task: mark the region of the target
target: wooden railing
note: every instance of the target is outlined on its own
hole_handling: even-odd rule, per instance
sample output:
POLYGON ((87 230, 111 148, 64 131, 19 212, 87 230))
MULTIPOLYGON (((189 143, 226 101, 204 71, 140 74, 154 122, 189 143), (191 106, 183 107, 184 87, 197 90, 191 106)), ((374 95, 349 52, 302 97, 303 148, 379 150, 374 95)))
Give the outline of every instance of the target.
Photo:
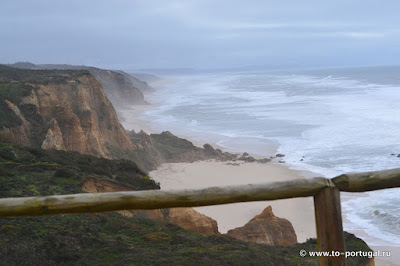
MULTIPOLYGON (((318 247, 318 251, 335 251, 344 254, 345 248, 340 201, 340 191, 353 192, 361 192, 391 188, 400 187, 400 169, 391 170, 341 175, 332 179, 328 179, 320 177, 309 179, 300 179, 262 184, 219 187, 212 187, 204 189, 190 190, 173 190, 165 191, 159 190, 123 192, 98 193, 94 194, 88 193, 40 197, 4 198, 0 200, 0 217, 30 215, 47 215, 67 213, 88 213, 135 209, 153 209, 177 207, 189 207, 204 206, 242 202, 273 200, 314 196, 314 204, 318 247)), ((347 265, 344 255, 336 257, 320 256, 319 265, 347 265)))

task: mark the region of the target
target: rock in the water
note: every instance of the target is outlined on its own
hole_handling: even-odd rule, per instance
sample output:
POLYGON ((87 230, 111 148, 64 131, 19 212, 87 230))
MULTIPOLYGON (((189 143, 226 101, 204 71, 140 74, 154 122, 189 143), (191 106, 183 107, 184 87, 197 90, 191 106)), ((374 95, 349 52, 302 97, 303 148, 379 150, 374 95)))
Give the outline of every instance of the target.
POLYGON ((272 211, 272 207, 268 206, 261 214, 256 216, 249 222, 242 227, 231 230, 228 231, 227 235, 237 239, 249 242, 253 242, 262 244, 275 245, 291 245, 297 243, 297 236, 292 225, 288 220, 281 218, 275 216, 272 211))
POLYGON ((280 153, 276 154, 276 157, 285 157, 285 155, 283 154, 278 154, 280 153))

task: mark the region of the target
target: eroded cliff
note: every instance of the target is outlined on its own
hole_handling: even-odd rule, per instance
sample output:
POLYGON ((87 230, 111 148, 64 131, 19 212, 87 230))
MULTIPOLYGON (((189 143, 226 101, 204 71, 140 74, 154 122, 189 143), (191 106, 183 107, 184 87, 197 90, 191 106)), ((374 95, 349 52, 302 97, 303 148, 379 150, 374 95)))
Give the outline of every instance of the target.
POLYGON ((103 88, 99 81, 87 71, 59 70, 33 70, 17 69, 4 66, 0 66, 0 141, 13 143, 28 146, 36 146, 48 149, 54 149, 74 151, 107 158, 111 158, 114 151, 132 151, 136 149, 118 119, 114 108, 106 96, 103 88))
POLYGON ((103 86, 107 96, 114 106, 116 108, 117 108, 139 104, 148 104, 145 100, 142 91, 151 91, 152 89, 147 83, 136 78, 122 71, 115 71, 102 69, 94 67, 62 64, 45 64, 37 65, 26 62, 19 62, 10 66, 22 69, 39 69, 72 70, 88 70, 103 86))

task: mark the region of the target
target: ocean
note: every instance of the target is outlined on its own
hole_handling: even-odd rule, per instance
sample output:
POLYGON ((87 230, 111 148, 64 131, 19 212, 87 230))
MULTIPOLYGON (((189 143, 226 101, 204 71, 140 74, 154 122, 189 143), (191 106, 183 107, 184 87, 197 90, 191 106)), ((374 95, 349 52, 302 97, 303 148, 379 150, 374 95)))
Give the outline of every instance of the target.
MULTIPOLYGON (((187 136, 194 139, 216 143, 227 151, 252 153, 262 156, 268 156, 267 147, 274 146, 278 152, 286 155, 284 159, 291 168, 310 171, 328 177, 332 177, 347 172, 360 172, 396 168, 400 168, 400 160, 397 156, 400 152, 400 67, 368 67, 363 68, 351 68, 270 72, 266 71, 234 73, 211 73, 191 75, 173 76, 174 81, 146 98, 155 106, 142 115, 157 130, 173 129, 173 134, 187 136)), ((359 197, 348 199, 343 202, 343 210, 346 214, 345 230, 353 231, 363 229, 377 243, 368 244, 400 246, 400 188, 366 193, 359 197)))

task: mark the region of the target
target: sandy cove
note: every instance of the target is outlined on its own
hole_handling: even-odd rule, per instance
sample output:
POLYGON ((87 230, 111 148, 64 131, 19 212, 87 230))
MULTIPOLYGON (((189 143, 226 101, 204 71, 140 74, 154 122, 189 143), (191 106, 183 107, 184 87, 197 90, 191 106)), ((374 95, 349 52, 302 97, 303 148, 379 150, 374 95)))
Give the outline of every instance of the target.
MULTIPOLYGON (((290 170, 286 165, 275 163, 242 163, 239 165, 230 165, 226 162, 204 161, 191 163, 170 163, 161 165, 158 169, 149 173, 152 178, 161 184, 161 189, 174 189, 197 188, 216 186, 222 186, 246 184, 253 184, 287 180, 299 178, 309 177, 313 174, 303 171, 290 170)), ((199 212, 211 217, 217 221, 220 233, 225 233, 229 230, 244 225, 269 205, 271 205, 275 214, 279 217, 288 219, 293 225, 297 235, 299 242, 303 242, 312 237, 316 237, 315 221, 314 217, 313 200, 310 198, 302 198, 283 200, 231 204, 196 208, 199 212)), ((121 110, 119 112, 123 119, 122 123, 126 129, 138 132, 142 129, 148 133, 160 133, 151 128, 150 124, 141 118, 141 113, 153 107, 148 105, 146 106, 135 106, 131 109, 121 110)), ((193 141, 195 145, 202 146, 205 142, 193 141)), ((275 147, 270 147, 269 153, 275 152, 275 147)), ((164 129, 169 130, 173 133, 173 129, 164 129)), ((179 136, 192 140, 185 136, 179 136)), ((213 143, 213 147, 219 147, 213 143)))

